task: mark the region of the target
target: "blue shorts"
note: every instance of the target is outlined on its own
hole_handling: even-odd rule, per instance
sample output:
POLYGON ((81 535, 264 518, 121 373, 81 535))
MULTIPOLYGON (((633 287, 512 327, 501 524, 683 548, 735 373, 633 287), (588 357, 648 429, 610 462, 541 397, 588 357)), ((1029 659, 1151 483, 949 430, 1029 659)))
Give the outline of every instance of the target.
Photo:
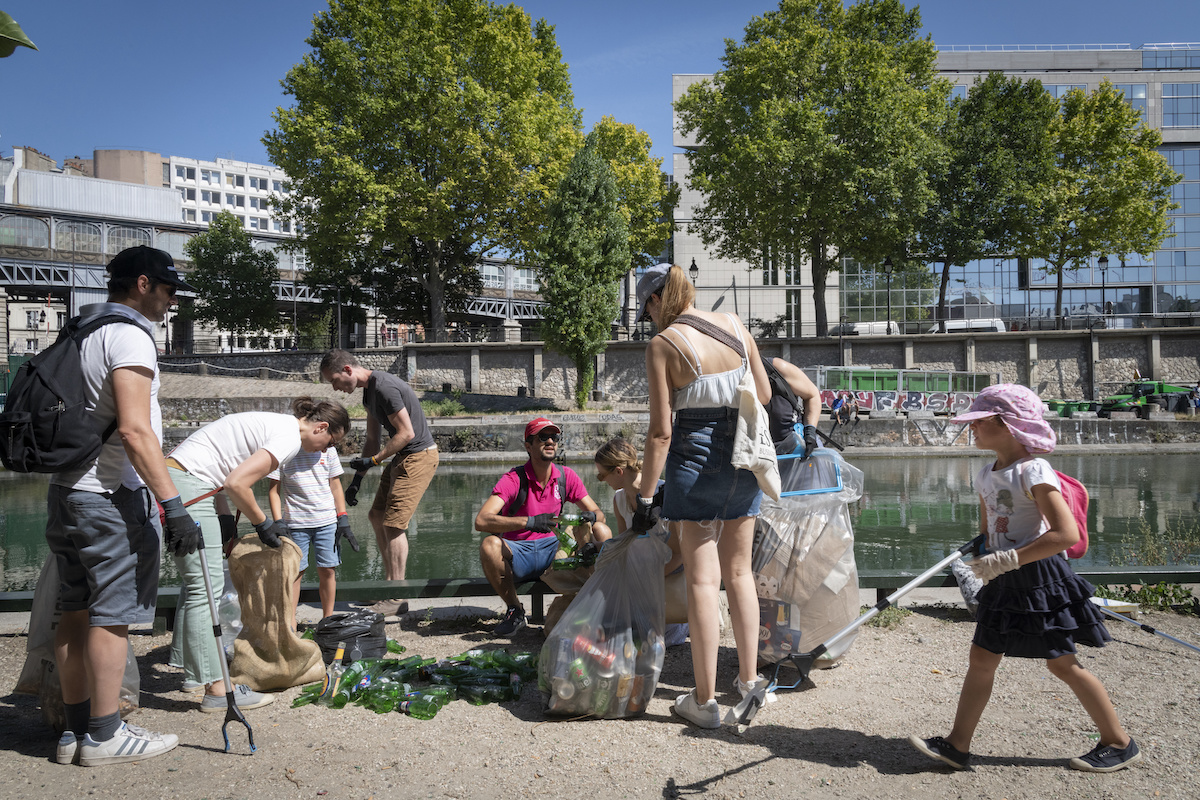
POLYGON ((731 409, 690 409, 677 412, 665 469, 664 501, 661 516, 666 520, 690 521, 732 520, 758 515, 762 494, 754 474, 748 470, 735 468, 730 464, 738 411, 731 409))
POLYGON ((512 566, 515 584, 538 579, 553 562, 559 548, 558 539, 554 534, 534 539, 518 540, 504 540, 512 554, 512 566))
POLYGON ((300 575, 309 567, 309 553, 310 547, 315 547, 317 566, 321 568, 335 568, 340 565, 340 555, 334 546, 336 527, 336 523, 314 528, 289 528, 289 532, 302 553, 299 569, 300 575))
POLYGON ((154 523, 158 513, 151 514, 148 489, 133 490, 123 487, 110 495, 53 485, 48 488, 46 540, 56 558, 61 586, 61 609, 66 612, 88 610, 90 626, 117 626, 149 623, 153 621, 157 596, 160 559, 160 535, 154 523))

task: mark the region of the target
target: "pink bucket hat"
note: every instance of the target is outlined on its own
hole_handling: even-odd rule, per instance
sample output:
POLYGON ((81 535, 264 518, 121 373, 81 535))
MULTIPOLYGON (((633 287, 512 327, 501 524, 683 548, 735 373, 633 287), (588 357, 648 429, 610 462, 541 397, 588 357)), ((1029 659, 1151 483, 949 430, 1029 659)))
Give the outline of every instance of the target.
POLYGON ((1056 445, 1056 436, 1053 430, 1043 418, 1044 403, 1030 388, 1017 384, 999 384, 984 388, 972 403, 969 411, 952 419, 953 423, 965 423, 991 416, 1000 416, 1014 437, 1031 454, 1052 453, 1056 445))

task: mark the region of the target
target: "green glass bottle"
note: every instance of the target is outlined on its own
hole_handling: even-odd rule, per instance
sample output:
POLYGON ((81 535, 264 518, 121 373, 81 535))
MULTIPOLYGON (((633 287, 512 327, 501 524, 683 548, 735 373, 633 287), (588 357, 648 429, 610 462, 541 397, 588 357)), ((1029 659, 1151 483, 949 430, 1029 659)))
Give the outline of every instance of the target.
POLYGON ((386 646, 387 652, 395 654, 403 653, 407 649, 397 641, 388 637, 386 640, 386 646))
POLYGON ((421 719, 426 720, 434 718, 439 708, 437 701, 427 697, 414 697, 413 699, 401 701, 398 706, 398 710, 402 713, 421 719))
POLYGON ((323 688, 323 683, 315 683, 303 688, 299 696, 292 702, 292 708, 298 708, 315 702, 321 696, 323 688))

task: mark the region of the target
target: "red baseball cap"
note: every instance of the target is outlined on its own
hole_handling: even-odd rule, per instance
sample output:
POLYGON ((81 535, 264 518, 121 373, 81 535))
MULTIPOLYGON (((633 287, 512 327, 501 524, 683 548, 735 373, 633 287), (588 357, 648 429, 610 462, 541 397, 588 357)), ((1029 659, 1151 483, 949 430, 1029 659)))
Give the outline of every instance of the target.
POLYGON ((554 424, 549 419, 542 417, 534 419, 527 424, 525 428, 525 439, 527 440, 547 428, 551 428, 556 432, 561 433, 561 428, 554 424))

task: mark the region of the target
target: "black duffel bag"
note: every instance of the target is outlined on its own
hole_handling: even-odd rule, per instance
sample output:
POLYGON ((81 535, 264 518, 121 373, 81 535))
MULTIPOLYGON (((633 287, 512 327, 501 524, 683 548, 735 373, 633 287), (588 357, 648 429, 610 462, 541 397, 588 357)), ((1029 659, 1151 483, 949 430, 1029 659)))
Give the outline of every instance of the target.
POLYGON ((369 610, 358 610, 349 612, 333 614, 322 619, 315 628, 314 639, 321 649, 323 660, 327 665, 333 660, 339 643, 346 644, 342 664, 349 664, 356 660, 364 658, 382 658, 386 653, 386 639, 383 615, 369 610))

